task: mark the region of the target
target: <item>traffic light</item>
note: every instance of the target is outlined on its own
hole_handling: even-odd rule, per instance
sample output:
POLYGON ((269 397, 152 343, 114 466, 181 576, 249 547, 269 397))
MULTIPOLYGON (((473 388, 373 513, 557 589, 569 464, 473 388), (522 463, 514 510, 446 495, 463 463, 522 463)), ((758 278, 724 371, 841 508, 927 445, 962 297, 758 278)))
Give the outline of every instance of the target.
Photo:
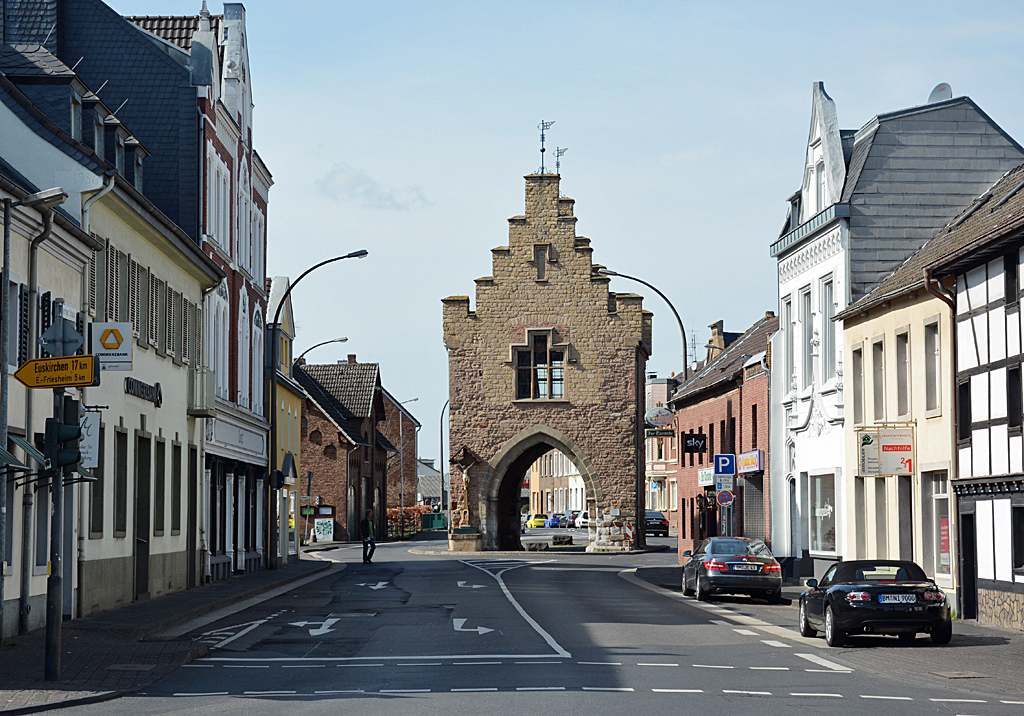
POLYGON ((78 401, 65 398, 64 402, 63 421, 56 418, 47 418, 45 424, 44 449, 44 455, 47 460, 47 469, 57 471, 67 467, 69 472, 76 470, 81 458, 79 443, 83 437, 78 417, 78 401))

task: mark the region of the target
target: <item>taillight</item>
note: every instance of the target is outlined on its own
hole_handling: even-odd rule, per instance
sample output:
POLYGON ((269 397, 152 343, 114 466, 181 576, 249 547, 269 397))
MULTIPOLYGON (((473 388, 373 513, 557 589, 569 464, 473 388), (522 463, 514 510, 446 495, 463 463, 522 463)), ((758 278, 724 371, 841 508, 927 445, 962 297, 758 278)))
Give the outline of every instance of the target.
POLYGON ((705 568, 709 571, 727 571, 728 567, 726 563, 719 562, 715 561, 710 561, 705 564, 705 568))
POLYGON ((864 602, 871 601, 871 593, 864 591, 855 591, 847 593, 846 599, 851 602, 864 602))
POLYGON ((777 564, 767 564, 763 566, 762 571, 766 573, 781 572, 781 565, 777 564))
POLYGON ((922 596, 924 601, 937 602, 942 602, 945 598, 945 594, 940 590, 937 589, 933 591, 929 590, 924 592, 922 596))

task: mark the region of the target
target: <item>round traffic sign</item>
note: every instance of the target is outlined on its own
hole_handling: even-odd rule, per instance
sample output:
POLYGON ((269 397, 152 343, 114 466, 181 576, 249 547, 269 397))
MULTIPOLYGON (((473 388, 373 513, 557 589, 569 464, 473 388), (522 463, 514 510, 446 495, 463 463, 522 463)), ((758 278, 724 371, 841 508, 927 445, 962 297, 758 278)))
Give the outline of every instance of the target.
POLYGON ((717 493, 717 500, 719 504, 723 507, 727 507, 731 505, 734 499, 734 496, 732 492, 728 490, 722 490, 717 493))

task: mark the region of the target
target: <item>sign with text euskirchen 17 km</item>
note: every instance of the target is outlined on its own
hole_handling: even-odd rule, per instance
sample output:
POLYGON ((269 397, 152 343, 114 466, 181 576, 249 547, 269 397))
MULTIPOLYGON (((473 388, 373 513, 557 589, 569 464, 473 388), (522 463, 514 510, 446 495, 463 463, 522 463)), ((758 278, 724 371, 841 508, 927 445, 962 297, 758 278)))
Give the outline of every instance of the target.
POLYGON ((98 362, 93 355, 77 355, 64 357, 28 360, 15 372, 14 377, 29 388, 87 387, 99 384, 98 362))

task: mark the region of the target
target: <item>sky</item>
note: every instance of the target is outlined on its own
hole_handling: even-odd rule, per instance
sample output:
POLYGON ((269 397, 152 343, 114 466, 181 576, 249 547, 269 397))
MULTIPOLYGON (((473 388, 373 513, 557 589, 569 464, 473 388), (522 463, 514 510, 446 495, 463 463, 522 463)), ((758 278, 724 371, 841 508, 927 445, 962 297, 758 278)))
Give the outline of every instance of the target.
MULTIPOLYGON (((384 386, 420 420, 419 455, 438 457, 441 412, 448 395, 447 355, 442 342, 442 297, 474 293, 473 279, 491 274, 490 249, 507 243, 507 218, 524 212, 524 176, 540 167, 538 122, 553 121, 547 146, 569 148, 561 163, 561 191, 576 200, 577 234, 592 239, 594 261, 657 286, 676 306, 701 359, 711 323, 724 319, 726 331, 744 331, 778 303, 775 261, 768 254, 786 216, 786 198, 800 187, 810 120, 812 82, 821 81, 836 104, 840 127, 857 129, 877 114, 923 104, 937 83, 950 83, 954 96, 968 95, 1013 138, 1024 141, 1024 2, 902 2, 573 2, 409 2, 318 0, 251 0, 245 3, 254 107, 253 143, 274 177, 268 220, 268 274, 295 276, 321 260, 365 247, 368 258, 335 263, 308 276, 292 293, 297 327, 295 355, 323 340, 345 336, 349 342, 317 348, 306 360, 332 363, 354 352, 360 362, 379 362, 384 386)), ((611 290, 640 293, 654 316, 653 354, 647 368, 663 378, 681 369, 681 338, 671 311, 652 291, 623 279, 612 279, 611 290)), ((124 15, 197 14, 202 0, 105 0, 124 15)))

